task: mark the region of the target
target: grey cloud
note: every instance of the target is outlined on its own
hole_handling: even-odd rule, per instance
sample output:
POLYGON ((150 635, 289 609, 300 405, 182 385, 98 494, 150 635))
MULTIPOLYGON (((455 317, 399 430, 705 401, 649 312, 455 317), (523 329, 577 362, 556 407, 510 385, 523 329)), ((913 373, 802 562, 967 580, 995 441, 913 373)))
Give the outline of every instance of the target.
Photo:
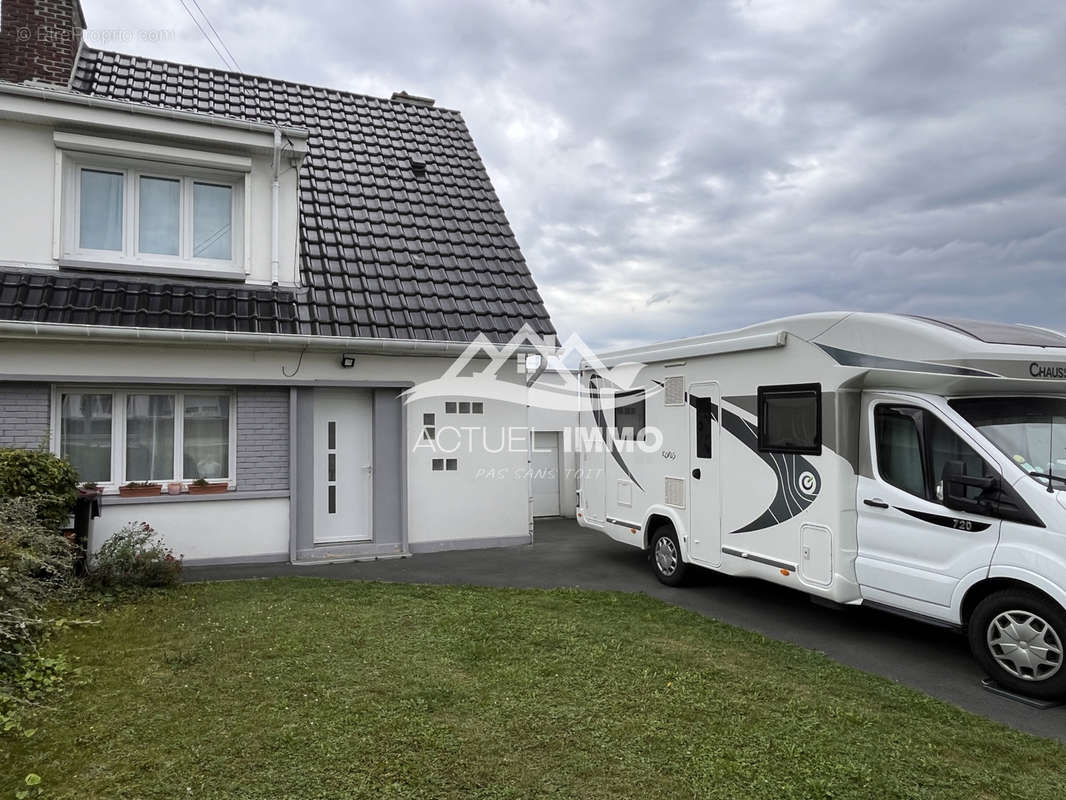
MULTIPOLYGON (((1066 328, 1058 303, 1066 243, 1066 6, 1026 0, 1009 3, 974 0, 854 3, 813 0, 809 3, 600 0, 529 2, 401 0, 391 4, 200 1, 247 71, 372 93, 407 89, 461 110, 477 142, 542 293, 563 336, 576 331, 595 347, 619 346, 728 328, 791 313, 843 308, 981 317, 1066 328)), ((125 0, 84 0, 90 24, 102 28, 161 27, 158 10, 125 0)), ((152 56, 212 64, 215 57, 175 3, 171 19, 180 36, 162 46, 122 45, 152 56)))

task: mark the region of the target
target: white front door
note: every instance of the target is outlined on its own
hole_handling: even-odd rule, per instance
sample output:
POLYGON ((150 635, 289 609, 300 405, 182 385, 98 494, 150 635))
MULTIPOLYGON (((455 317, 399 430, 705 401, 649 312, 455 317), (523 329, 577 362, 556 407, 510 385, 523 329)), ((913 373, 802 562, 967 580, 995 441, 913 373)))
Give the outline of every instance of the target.
POLYGON ((720 441, 720 390, 718 382, 696 382, 689 386, 688 393, 693 421, 690 427, 690 520, 689 527, 691 542, 689 549, 690 558, 702 564, 717 566, 721 561, 720 441))
POLYGON ((372 539, 372 428, 373 410, 370 392, 365 390, 335 389, 314 389, 314 524, 313 539, 316 544, 327 543, 367 541, 372 539))
POLYGON ((560 515, 559 436, 557 432, 534 432, 533 451, 531 460, 532 478, 533 511, 534 517, 555 516, 560 515))
POLYGON ((856 573, 863 598, 946 619, 956 587, 964 577, 987 570, 999 538, 1000 522, 994 517, 949 509, 942 504, 941 478, 946 461, 962 461, 969 476, 990 476, 998 474, 980 454, 931 409, 921 406, 911 399, 882 396, 864 402, 864 420, 869 432, 868 440, 875 478, 859 477, 857 494, 858 538, 856 573))

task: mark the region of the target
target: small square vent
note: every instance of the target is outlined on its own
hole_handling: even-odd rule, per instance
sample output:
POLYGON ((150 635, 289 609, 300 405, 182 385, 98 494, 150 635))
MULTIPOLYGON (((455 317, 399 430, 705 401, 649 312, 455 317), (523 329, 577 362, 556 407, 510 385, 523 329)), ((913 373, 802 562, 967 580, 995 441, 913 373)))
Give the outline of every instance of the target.
POLYGON ((666 378, 664 382, 664 404, 667 406, 680 406, 685 404, 684 380, 683 376, 672 376, 666 378))
POLYGON ((664 504, 678 508, 685 508, 685 486, 684 479, 673 477, 665 477, 664 504))

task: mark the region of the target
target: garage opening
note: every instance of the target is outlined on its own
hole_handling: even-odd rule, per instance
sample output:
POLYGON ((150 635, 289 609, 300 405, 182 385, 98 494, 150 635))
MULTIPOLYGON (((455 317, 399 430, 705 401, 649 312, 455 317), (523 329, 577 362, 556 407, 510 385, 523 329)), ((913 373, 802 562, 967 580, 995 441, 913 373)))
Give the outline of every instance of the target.
POLYGON ((534 517, 560 516, 560 453, 559 432, 534 432, 533 450, 531 462, 532 476, 533 511, 534 517))

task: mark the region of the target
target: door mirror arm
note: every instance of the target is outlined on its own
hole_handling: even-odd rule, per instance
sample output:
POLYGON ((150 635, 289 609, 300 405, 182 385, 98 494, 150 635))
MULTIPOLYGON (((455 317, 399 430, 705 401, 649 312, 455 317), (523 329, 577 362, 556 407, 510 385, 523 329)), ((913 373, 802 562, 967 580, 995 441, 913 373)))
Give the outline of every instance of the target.
POLYGON ((995 512, 997 504, 993 499, 1001 492, 1001 483, 998 477, 971 476, 965 474, 965 464, 961 461, 949 461, 944 466, 942 477, 943 493, 943 504, 950 509, 991 516, 995 512), (973 498, 967 497, 967 488, 976 488, 981 490, 981 497, 973 498))

